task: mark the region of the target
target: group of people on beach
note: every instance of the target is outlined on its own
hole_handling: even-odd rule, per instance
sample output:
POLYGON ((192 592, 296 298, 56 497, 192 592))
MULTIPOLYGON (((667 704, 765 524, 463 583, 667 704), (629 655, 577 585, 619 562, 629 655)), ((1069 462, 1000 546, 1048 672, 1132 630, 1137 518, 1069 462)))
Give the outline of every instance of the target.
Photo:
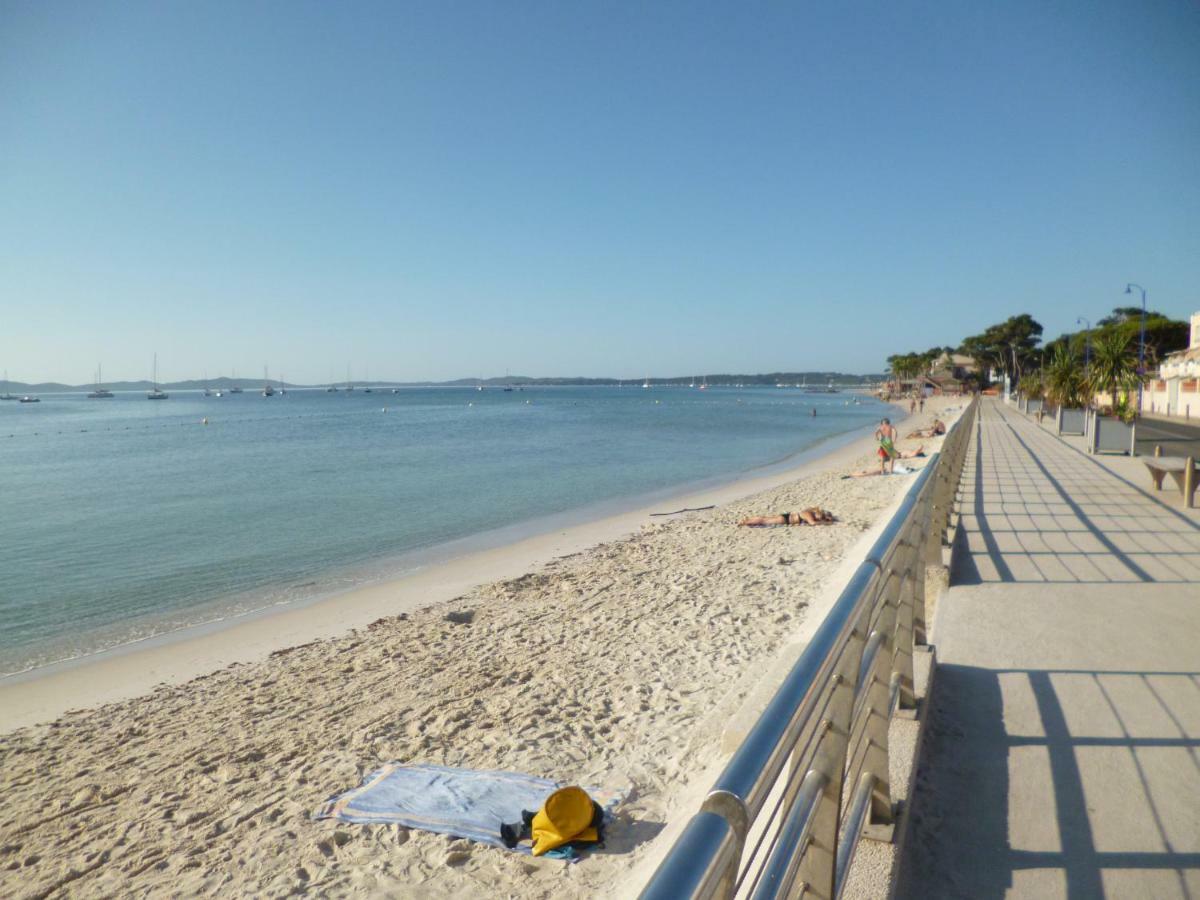
MULTIPOLYGON (((895 427, 886 416, 875 431, 874 437, 878 444, 877 455, 880 463, 878 469, 867 469, 851 473, 841 477, 852 478, 880 476, 894 473, 896 460, 926 457, 923 443, 914 450, 900 451, 894 446, 899 437, 895 427)), ((832 513, 819 507, 810 507, 796 512, 785 512, 772 515, 746 517, 738 522, 738 526, 808 525, 812 526, 833 524, 836 520, 832 513)), ((929 428, 914 430, 907 438, 929 438, 946 434, 946 425, 936 417, 929 428)), ((923 397, 920 402, 922 410, 925 403, 923 397)), ((909 409, 916 404, 915 399, 909 409)))

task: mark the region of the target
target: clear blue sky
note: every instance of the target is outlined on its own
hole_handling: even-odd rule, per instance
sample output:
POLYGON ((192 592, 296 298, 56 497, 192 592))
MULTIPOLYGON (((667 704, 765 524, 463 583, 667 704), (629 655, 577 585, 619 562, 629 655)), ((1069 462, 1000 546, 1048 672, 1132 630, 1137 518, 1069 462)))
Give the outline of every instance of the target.
POLYGON ((101 360, 108 380, 147 377, 156 350, 163 381, 209 374, 281 372, 291 381, 325 381, 331 376, 414 379, 503 374, 626 376, 816 369, 880 371, 889 353, 951 343, 1013 313, 1030 312, 1054 335, 1123 302, 1126 280, 1146 285, 1152 306, 1182 317, 1200 307, 1200 5, 1186 0, 928 3, 289 3, 0 2, 0 364, 16 380, 85 382, 101 360))

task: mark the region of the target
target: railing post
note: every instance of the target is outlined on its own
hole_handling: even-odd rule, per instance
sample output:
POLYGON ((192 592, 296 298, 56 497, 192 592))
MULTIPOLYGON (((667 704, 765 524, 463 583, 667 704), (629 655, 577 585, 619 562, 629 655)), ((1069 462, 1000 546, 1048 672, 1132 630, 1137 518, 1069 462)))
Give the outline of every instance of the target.
MULTIPOLYGON (((906 564, 903 568, 896 614, 896 623, 893 642, 893 678, 897 681, 898 707, 902 709, 914 709, 916 705, 913 655, 914 647, 919 645, 917 634, 916 588, 918 584, 923 584, 922 560, 917 550, 922 544, 916 542, 908 548, 906 564)), ((921 643, 924 643, 924 608, 920 610, 921 643)))
MULTIPOLYGON (((903 580, 902 570, 890 567, 881 588, 880 613, 873 633, 878 635, 879 645, 870 669, 864 676, 867 682, 858 688, 865 696, 863 771, 874 776, 870 805, 871 810, 866 824, 888 826, 894 821, 894 811, 890 795, 889 755, 888 738, 892 707, 892 689, 895 658, 895 640, 897 628, 897 612, 903 580)), ((870 836, 884 840, 891 840, 890 827, 884 834, 874 830, 870 836)))
POLYGON ((831 694, 826 715, 819 726, 821 733, 811 769, 827 779, 813 817, 809 846, 805 849, 797 871, 797 879, 804 887, 805 895, 822 900, 832 900, 835 896, 835 879, 838 839, 842 808, 844 775, 857 676, 866 637, 859 624, 852 632, 838 670, 833 674, 828 688, 831 694))
POLYGON ((729 863, 715 888, 713 896, 725 900, 733 900, 742 857, 750 825, 749 815, 742 799, 727 791, 713 791, 706 798, 701 807, 701 812, 710 812, 721 816, 729 825, 735 837, 734 849, 729 863))

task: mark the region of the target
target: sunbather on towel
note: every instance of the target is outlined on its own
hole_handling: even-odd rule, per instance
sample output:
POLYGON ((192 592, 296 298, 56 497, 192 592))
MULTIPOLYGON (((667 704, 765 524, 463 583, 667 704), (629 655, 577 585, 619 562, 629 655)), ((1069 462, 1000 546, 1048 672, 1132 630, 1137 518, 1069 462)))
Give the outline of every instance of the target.
POLYGON ((922 458, 927 456, 922 445, 915 450, 900 451, 897 458, 901 459, 922 458))
POLYGON ((854 472, 843 475, 841 479, 885 476, 899 474, 911 474, 917 470, 905 466, 901 466, 892 471, 882 471, 874 469, 867 469, 854 472))
POLYGON ((832 513, 819 507, 810 507, 794 513, 784 513, 775 515, 748 517, 738 522, 738 526, 808 525, 828 525, 834 523, 836 520, 832 513))
POLYGON ((929 438, 946 434, 946 425, 940 420, 936 418, 930 428, 917 430, 910 433, 907 438, 929 438))

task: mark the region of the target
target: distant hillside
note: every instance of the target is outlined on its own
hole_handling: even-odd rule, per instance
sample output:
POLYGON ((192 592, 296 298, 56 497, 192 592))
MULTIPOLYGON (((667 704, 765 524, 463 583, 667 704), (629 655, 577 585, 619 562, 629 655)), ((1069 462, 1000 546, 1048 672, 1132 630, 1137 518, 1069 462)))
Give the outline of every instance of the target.
MULTIPOLYGON (((866 385, 884 381, 887 376, 882 374, 859 375, 834 372, 777 372, 753 374, 716 374, 661 377, 651 375, 648 380, 655 385, 685 385, 699 383, 706 379, 709 385, 745 385, 806 384, 813 387, 823 387, 831 381, 840 386, 866 385)), ((466 386, 479 384, 488 385, 610 385, 640 383, 643 379, 588 378, 584 377, 545 377, 509 376, 483 379, 459 379, 447 382, 426 382, 420 383, 431 386, 466 386)))
MULTIPOLYGON (((817 388, 832 382, 839 386, 864 386, 884 381, 885 374, 858 375, 835 372, 777 372, 753 374, 721 374, 702 376, 649 377, 654 385, 686 385, 706 379, 709 385, 717 386, 738 385, 806 385, 817 388)), ((483 379, 465 378, 439 382, 351 381, 355 387, 393 387, 502 385, 527 386, 570 386, 611 385, 640 383, 642 379, 621 379, 611 378, 502 376, 483 379)), ((208 380, 189 380, 159 384, 162 389, 181 391, 209 389, 226 390, 234 386, 249 390, 261 388, 263 381, 259 379, 216 378, 208 380)), ((27 393, 86 392, 93 388, 92 384, 70 385, 54 382, 32 384, 12 381, 0 386, 0 390, 27 393)), ((104 387, 114 391, 149 391, 153 385, 150 381, 105 382, 104 387)), ((323 388, 327 384, 303 385, 272 380, 274 386, 300 389, 307 387, 323 388)), ((344 382, 333 382, 340 387, 344 382)))

